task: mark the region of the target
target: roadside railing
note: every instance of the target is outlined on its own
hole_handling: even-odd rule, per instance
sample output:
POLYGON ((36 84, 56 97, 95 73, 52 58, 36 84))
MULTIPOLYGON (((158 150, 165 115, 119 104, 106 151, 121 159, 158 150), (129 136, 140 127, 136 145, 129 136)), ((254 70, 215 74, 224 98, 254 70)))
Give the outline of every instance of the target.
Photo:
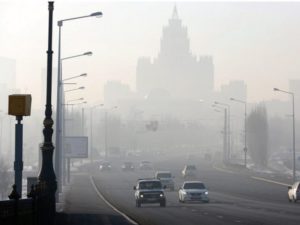
POLYGON ((16 186, 14 184, 13 186, 13 190, 11 194, 9 196, 9 200, 0 201, 0 219, 1 225, 37 225, 37 207, 36 188, 33 184, 31 187, 31 190, 26 199, 21 199, 16 190, 16 186))

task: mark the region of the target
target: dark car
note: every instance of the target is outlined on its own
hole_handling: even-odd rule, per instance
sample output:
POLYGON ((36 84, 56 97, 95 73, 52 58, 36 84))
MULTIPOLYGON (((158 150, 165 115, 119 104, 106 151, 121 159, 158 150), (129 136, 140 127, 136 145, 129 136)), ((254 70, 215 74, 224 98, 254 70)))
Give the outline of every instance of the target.
POLYGON ((105 161, 101 163, 99 167, 100 171, 111 171, 111 166, 110 162, 106 161, 105 161))
POLYGON ((134 171, 135 168, 132 162, 124 162, 124 164, 122 166, 122 171, 134 171))
POLYGON ((161 207, 165 207, 166 205, 166 199, 162 185, 160 181, 161 180, 153 179, 142 179, 138 181, 136 186, 134 186, 135 193, 136 207, 141 207, 141 204, 158 203, 159 203, 161 207))

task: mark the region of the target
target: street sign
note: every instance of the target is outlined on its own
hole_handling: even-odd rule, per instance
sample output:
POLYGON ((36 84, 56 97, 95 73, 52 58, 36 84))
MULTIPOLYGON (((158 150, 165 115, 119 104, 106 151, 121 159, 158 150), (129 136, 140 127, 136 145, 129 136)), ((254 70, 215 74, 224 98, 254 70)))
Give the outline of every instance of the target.
POLYGON ((65 157, 70 158, 88 158, 88 137, 86 136, 69 136, 64 138, 65 153, 65 157))

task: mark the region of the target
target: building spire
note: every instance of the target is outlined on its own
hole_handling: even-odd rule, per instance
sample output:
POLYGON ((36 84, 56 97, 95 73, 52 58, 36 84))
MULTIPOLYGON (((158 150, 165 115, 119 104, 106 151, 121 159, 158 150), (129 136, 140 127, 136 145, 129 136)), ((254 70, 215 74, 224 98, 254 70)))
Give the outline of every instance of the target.
POLYGON ((172 20, 173 19, 179 19, 176 5, 175 3, 173 10, 172 20))

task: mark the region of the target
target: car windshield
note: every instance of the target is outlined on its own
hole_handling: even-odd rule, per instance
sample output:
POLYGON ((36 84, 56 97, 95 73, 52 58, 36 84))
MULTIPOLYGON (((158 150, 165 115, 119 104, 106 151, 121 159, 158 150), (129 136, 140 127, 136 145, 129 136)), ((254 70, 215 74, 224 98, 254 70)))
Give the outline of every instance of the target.
POLYGON ((185 183, 183 188, 186 189, 205 189, 205 187, 203 183, 185 183))
POLYGON ((144 182, 140 182, 139 185, 139 189, 161 189, 162 187, 161 182, 157 181, 142 181, 144 182))
POLYGON ((193 165, 189 165, 185 168, 188 170, 196 170, 196 167, 193 165))
POLYGON ((157 176, 157 178, 160 178, 158 179, 163 178, 171 178, 171 173, 158 173, 157 176))

